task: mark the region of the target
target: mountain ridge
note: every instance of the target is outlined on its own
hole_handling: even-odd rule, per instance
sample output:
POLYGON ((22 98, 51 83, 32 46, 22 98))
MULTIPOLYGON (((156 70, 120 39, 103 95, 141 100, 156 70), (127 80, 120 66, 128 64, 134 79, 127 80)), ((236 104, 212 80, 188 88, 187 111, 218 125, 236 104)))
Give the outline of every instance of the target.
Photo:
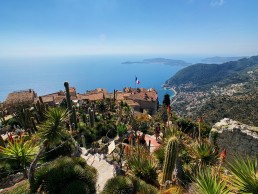
POLYGON ((171 78, 166 81, 165 85, 174 89, 178 93, 172 100, 172 109, 178 114, 185 117, 189 117, 195 119, 200 116, 204 117, 205 120, 211 124, 213 124, 221 119, 225 117, 240 121, 246 124, 258 126, 258 106, 258 56, 252 56, 254 57, 244 58, 234 62, 229 62, 221 64, 196 64, 185 68, 181 70, 171 78))

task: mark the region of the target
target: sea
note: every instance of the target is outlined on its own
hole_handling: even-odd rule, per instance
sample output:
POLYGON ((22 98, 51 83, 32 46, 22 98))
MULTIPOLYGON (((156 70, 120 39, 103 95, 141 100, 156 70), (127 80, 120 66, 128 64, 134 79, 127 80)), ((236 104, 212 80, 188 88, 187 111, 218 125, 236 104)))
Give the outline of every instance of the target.
POLYGON ((63 82, 68 81, 70 86, 76 88, 77 93, 84 93, 88 90, 92 90, 98 88, 104 88, 108 90, 108 92, 113 92, 114 89, 121 90, 125 87, 153 88, 157 90, 159 98, 161 102, 166 93, 173 97, 173 91, 165 89, 162 86, 165 82, 183 67, 179 66, 172 66, 161 64, 147 64, 143 63, 123 64, 123 62, 130 61, 141 61, 145 59, 156 58, 160 57, 174 59, 180 59, 188 62, 193 63, 199 59, 198 57, 182 56, 171 56, 149 55, 143 56, 138 55, 122 56, 123 55, 115 56, 94 55, 96 56, 56 57, 7 58, 0 58, 0 102, 4 101, 10 92, 29 89, 33 89, 39 96, 48 94, 62 90, 64 90, 63 82), (140 82, 140 84, 135 84, 135 76, 140 82))

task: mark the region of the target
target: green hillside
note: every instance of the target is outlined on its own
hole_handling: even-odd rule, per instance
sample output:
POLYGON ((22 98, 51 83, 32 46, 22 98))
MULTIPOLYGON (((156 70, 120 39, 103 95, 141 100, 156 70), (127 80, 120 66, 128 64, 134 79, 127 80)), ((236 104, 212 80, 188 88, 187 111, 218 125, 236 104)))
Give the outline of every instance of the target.
POLYGON ((249 58, 244 58, 237 61, 233 61, 221 64, 197 64, 189 66, 181 70, 175 75, 173 77, 166 81, 166 84, 173 86, 179 86, 177 85, 192 83, 194 87, 190 89, 197 89, 204 90, 209 89, 216 84, 218 86, 233 83, 239 83, 247 81, 246 77, 242 75, 246 71, 258 67, 258 56, 254 56, 249 58))
POLYGON ((258 56, 241 59, 237 61, 224 63, 220 65, 214 64, 197 64, 184 68, 166 82, 170 86, 177 90, 177 94, 172 101, 172 108, 178 114, 182 116, 196 118, 202 115, 205 120, 211 124, 213 124, 225 117, 240 121, 246 124, 258 126, 258 56))

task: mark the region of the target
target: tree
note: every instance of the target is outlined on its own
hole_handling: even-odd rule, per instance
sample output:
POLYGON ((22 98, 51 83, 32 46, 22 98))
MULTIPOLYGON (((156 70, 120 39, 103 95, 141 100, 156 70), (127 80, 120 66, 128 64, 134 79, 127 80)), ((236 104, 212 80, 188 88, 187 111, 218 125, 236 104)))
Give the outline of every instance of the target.
POLYGON ((164 106, 168 107, 170 104, 170 98, 169 94, 165 94, 163 100, 163 106, 164 106))
POLYGON ((29 180, 30 186, 32 193, 34 190, 34 186, 35 180, 34 176, 37 163, 40 157, 43 153, 47 146, 56 143, 60 142, 62 137, 66 134, 65 127, 65 121, 69 119, 68 111, 59 107, 57 108, 49 108, 49 109, 46 113, 46 121, 40 125, 39 130, 39 134, 42 139, 42 144, 39 151, 30 166, 29 171, 29 180))

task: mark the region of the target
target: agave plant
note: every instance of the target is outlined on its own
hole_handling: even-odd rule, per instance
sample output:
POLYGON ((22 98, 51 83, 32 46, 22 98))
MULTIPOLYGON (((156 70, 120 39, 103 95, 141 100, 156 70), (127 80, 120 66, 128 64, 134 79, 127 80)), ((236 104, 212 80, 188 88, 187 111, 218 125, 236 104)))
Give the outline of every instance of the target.
POLYGON ((157 163, 155 159, 153 158, 145 147, 137 145, 138 146, 133 147, 132 146, 128 152, 126 152, 125 157, 127 161, 128 167, 132 173, 134 175, 142 179, 148 183, 154 183, 156 180, 157 176, 156 171, 157 163))
POLYGON ((0 147, 0 151, 3 156, 8 157, 13 160, 15 160, 17 161, 19 165, 23 170, 24 177, 28 178, 27 177, 27 172, 26 167, 31 160, 32 160, 33 156, 37 153, 39 148, 30 141, 26 141, 26 143, 21 136, 21 139, 18 139, 11 141, 8 142, 8 146, 6 147, 0 147))
POLYGON ((221 179, 217 173, 213 173, 211 169, 209 168, 205 168, 201 170, 200 170, 197 175, 194 179, 194 189, 195 193, 202 194, 225 194, 229 193, 229 189, 227 187, 225 182, 221 179))
POLYGON ((244 158, 243 156, 237 155, 239 156, 234 156, 233 160, 229 162, 227 162, 227 167, 229 171, 233 176, 230 180, 234 189, 236 189, 241 193, 258 193, 258 171, 257 158, 252 158, 248 157, 248 156, 244 158))

